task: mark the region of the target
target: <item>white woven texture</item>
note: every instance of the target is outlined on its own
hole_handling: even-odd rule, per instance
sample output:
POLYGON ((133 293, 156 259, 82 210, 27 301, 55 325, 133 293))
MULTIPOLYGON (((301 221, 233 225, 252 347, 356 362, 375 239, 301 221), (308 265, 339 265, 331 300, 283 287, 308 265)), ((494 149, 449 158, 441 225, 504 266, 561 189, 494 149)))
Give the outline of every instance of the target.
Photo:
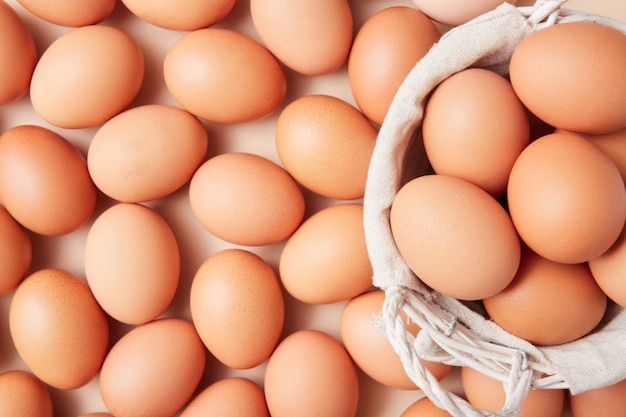
POLYGON ((374 285, 387 291, 382 315, 375 325, 387 336, 402 360, 409 376, 435 404, 456 416, 519 416, 519 405, 531 388, 567 388, 574 394, 611 384, 626 378, 626 311, 618 306, 608 311, 604 321, 594 333, 576 341, 557 346, 537 347, 506 332, 463 303, 432 291, 424 286, 408 267, 400 255, 392 237, 389 221, 390 206, 403 181, 402 170, 405 154, 414 133, 421 125, 425 103, 431 91, 442 81, 454 73, 470 67, 486 68, 507 76, 510 58, 515 48, 525 37, 546 26, 572 21, 591 21, 613 27, 626 33, 626 24, 606 17, 589 15, 561 8, 563 0, 539 0, 534 6, 518 7, 505 3, 496 9, 446 33, 417 64, 401 85, 382 124, 370 164, 364 201, 364 216, 366 240, 374 272, 374 285), (502 381, 507 395, 506 407, 494 413, 474 409, 464 400, 442 389, 438 382, 420 363, 419 358, 457 365, 470 366, 502 381), (400 311, 405 311, 422 329, 416 340, 406 332, 400 311))

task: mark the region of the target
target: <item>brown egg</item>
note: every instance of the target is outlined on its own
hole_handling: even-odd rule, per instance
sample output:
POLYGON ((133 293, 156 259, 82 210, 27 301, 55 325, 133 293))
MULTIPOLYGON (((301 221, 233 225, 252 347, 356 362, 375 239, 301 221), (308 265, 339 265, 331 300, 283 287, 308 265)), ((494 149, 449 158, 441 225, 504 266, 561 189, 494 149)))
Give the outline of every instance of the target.
POLYGON ((505 193, 509 175, 514 162, 521 152, 529 143, 529 123, 526 111, 507 80, 495 72, 479 68, 471 68, 459 72, 446 79, 436 88, 426 104, 422 128, 424 147, 430 163, 437 174, 443 174, 462 178, 478 186, 497 198, 505 193))
POLYGON ((0 1, 0 79, 4 81, 0 85, 0 105, 16 101, 25 95, 28 90, 33 72, 37 61, 37 49, 32 34, 16 12, 8 3, 0 1))
POLYGON ((0 296, 12 291, 21 281, 27 273, 31 265, 32 257, 32 243, 30 237, 22 227, 8 212, 4 206, 0 205, 0 265, 2 265, 2 269, 0 273, 0 296))
MULTIPOLYGON (((384 291, 377 289, 365 293, 350 300, 345 306, 342 313, 340 323, 341 337, 346 349, 359 368, 371 378, 384 385, 392 388, 404 390, 416 390, 418 386, 408 377, 400 359, 387 338, 373 326, 374 315, 380 315, 385 296, 384 291)), ((439 380, 449 373, 451 366, 441 363, 421 360, 422 364, 439 380)), ((413 322, 409 321, 405 314, 404 318, 407 323, 407 330, 415 336, 421 329, 413 322)))
POLYGON ((572 341, 590 333, 602 319, 606 310, 607 300, 606 296, 597 285, 586 263, 576 264, 562 264, 545 259, 524 246, 519 270, 511 284, 501 292, 483 301, 485 309, 493 321, 510 333, 538 345, 555 345, 572 341))
POLYGON ((77 27, 95 24, 100 22, 109 16, 113 11, 116 4, 116 0, 100 0, 96 1, 84 0, 17 0, 23 7, 42 19, 55 24, 71 27, 77 27))
POLYGON ((231 368, 246 369, 254 367, 265 361, 276 347, 282 332, 285 314, 285 308, 282 291, 277 277, 272 268, 259 255, 240 249, 226 249, 210 256, 198 269, 193 279, 190 295, 190 305, 193 322, 204 344, 217 359, 231 368))
POLYGON ((249 379, 242 377, 227 377, 211 384, 197 395, 185 409, 179 417, 203 417, 209 415, 213 417, 269 417, 269 413, 267 407, 263 390, 254 382, 249 379))
POLYGON ((13 370, 0 373, 0 415, 5 416, 28 417, 53 417, 53 406, 51 397, 49 391, 42 381, 29 372, 21 370, 13 370))
MULTIPOLYGON (((420 10, 434 20, 445 25, 456 26, 463 24, 477 17, 494 9, 503 3, 503 0, 476 0, 471 2, 467 2, 463 0, 441 0, 437 1, 429 0, 412 0, 413 4, 420 10)), ((515 4, 517 0, 507 0, 508 3, 515 4)))
POLYGON ((279 0, 252 0, 249 5, 253 24, 261 39, 271 52, 289 68, 306 75, 318 75, 330 73, 341 67, 347 58, 352 44, 353 32, 352 14, 349 2, 345 0, 318 0, 314 2, 286 2, 279 0))
POLYGON ((312 417, 316 416, 335 417, 354 417, 356 413, 359 393, 358 377, 352 361, 345 349, 338 341, 326 333, 317 330, 303 329, 290 334, 278 346, 270 358, 266 368, 264 383, 266 399, 271 417, 312 417))
POLYGON ((518 236, 508 215, 501 205, 489 194, 477 186, 459 178, 442 175, 426 175, 410 181, 399 190, 391 207, 390 216, 391 230, 399 252, 413 272, 425 283, 441 293, 463 300, 477 300, 496 294, 510 283, 518 268, 520 256, 520 244, 518 236))
POLYGON ((276 148, 281 161, 289 173, 306 188, 326 197, 343 200, 363 198, 369 163, 376 141, 377 131, 363 114, 352 105, 336 97, 325 95, 310 95, 294 100, 282 111, 277 121, 275 133, 276 148))
MULTIPOLYGON (((464 391, 468 401, 473 406, 479 409, 493 412, 501 410, 504 406, 506 397, 502 382, 485 375, 470 367, 461 367, 461 380, 464 391)), ((532 389, 520 405, 520 417, 560 417, 564 408, 565 396, 565 391, 558 389, 532 389)))
POLYGON ((206 352, 192 324, 184 319, 176 318, 164 318, 134 328, 124 335, 111 349, 102 366, 99 382, 100 391, 105 405, 115 417, 170 417, 180 410, 190 399, 198 386, 205 367, 206 352))
POLYGON ((182 36, 168 51, 163 64, 164 77, 167 88, 175 100, 184 108, 193 114, 206 120, 219 123, 236 123, 247 122, 263 118, 274 112, 282 102, 286 94, 286 76, 277 59, 263 46, 251 38, 234 30, 221 28, 207 28, 190 32, 182 36))
POLYGON ((279 242, 292 234, 303 220, 305 204, 303 194, 293 178, 279 165, 264 157, 250 153, 228 152, 211 158, 200 166, 191 179, 189 197, 192 211, 203 227, 219 238, 232 243, 241 245, 258 246, 279 242))
POLYGON ((411 404, 399 417, 452 417, 452 415, 446 411, 436 406, 431 400, 426 397, 424 397, 411 404))
POLYGON ((623 69, 626 65, 626 35, 618 30, 604 25, 590 22, 570 22, 566 24, 558 24, 536 31, 521 42, 512 55, 510 63, 510 79, 516 93, 529 110, 551 125, 564 130, 594 134, 611 132, 626 127, 626 85, 623 81, 623 69))
POLYGON ((613 246, 599 257, 589 260, 588 264, 595 280, 605 294, 615 302, 626 309, 626 278, 623 273, 626 269, 626 227, 613 246))
POLYGON ((172 300, 177 289, 180 273, 180 254, 176 238, 167 222, 154 210, 143 205, 130 203, 118 203, 100 214, 91 227, 86 238, 84 261, 86 278, 95 297, 106 312, 116 320, 129 324, 142 324, 152 320, 164 312, 172 300))
POLYGON ((16 220, 29 230, 44 235, 63 235, 76 230, 85 224, 92 215, 96 201, 96 189, 89 175, 85 159, 78 149, 63 137, 43 127, 26 125, 20 125, 7 130, 0 138, 0 196, 6 208, 16 220))
POLYGON ((197 168, 204 160, 208 145, 208 134, 202 123, 195 117, 182 109, 166 105, 153 104, 136 107, 125 111, 115 116, 100 127, 90 142, 87 160, 90 174, 97 187, 111 198, 126 202, 142 202, 159 199, 172 193, 188 182, 197 168))
POLYGON ((219 22, 229 14, 235 3, 235 0, 215 0, 211 1, 197 0, 182 0, 162 2, 147 2, 139 0, 122 0, 122 2, 133 14, 150 23, 163 28, 180 31, 191 31, 207 27, 219 22))
POLYGON ((103 123, 126 108, 135 98, 143 82, 144 70, 144 59, 141 49, 131 37, 120 29, 104 25, 90 25, 74 29, 60 36, 48 47, 39 60, 34 71, 30 88, 30 96, 33 107, 39 116, 52 125, 67 129, 92 127, 103 123))
POLYGON ((420 11, 408 6, 392 6, 381 10, 369 17, 357 33, 348 60, 348 71, 349 83, 356 102, 361 111, 374 123, 381 125, 392 100, 401 83, 415 65, 440 37, 440 33, 432 21, 420 11))
POLYGON ((508 205, 513 222, 521 238, 538 254, 555 262, 570 263, 585 262, 602 254, 615 242, 623 227, 626 217, 626 193, 621 175, 613 162, 603 151, 582 136, 563 132, 557 132, 537 139, 524 149, 514 164, 508 183, 508 205))
POLYGON ((281 253, 279 264, 280 278, 287 291, 298 300, 313 304, 329 304, 349 299, 369 289, 372 285, 372 268, 365 243, 365 231, 363 225, 363 205, 355 203, 345 203, 327 207, 315 213, 302 224, 287 241, 281 253))
POLYGON ((623 415, 626 409, 626 379, 608 386, 587 391, 574 395, 568 393, 569 401, 572 417, 614 416, 619 416, 623 415))
POLYGON ((105 314, 97 303, 84 280, 66 271, 55 269, 43 269, 32 274, 19 285, 15 293, 10 306, 9 323, 12 340, 20 356, 32 372, 45 383, 60 389, 75 389, 83 386, 93 379, 98 372, 108 349, 109 335, 108 323, 105 314))

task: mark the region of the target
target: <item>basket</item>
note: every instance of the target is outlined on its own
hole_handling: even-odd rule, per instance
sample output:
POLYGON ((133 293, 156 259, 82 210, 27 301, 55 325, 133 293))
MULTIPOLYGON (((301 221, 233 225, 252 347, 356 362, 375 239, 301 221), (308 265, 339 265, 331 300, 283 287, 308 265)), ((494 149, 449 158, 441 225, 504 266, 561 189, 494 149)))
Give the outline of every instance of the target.
POLYGON ((385 291, 386 297, 381 314, 374 323, 387 337, 402 361, 407 374, 433 403, 456 417, 475 416, 518 416, 520 404, 532 388, 567 389, 573 394, 613 384, 626 378, 626 310, 611 303, 603 321, 594 332, 578 340, 557 346, 537 346, 508 333, 478 312, 470 303, 464 303, 431 290, 415 276, 400 256, 391 234, 389 219, 390 208, 396 194, 405 180, 403 169, 406 153, 421 123, 425 102, 430 92, 447 77, 470 66, 485 68, 506 76, 513 49, 528 35, 547 26, 574 21, 592 21, 626 32, 626 24, 610 18, 564 9, 560 0, 539 0, 532 6, 518 7, 505 3, 493 10, 447 32, 416 65, 405 79, 393 100, 380 130, 370 164, 363 203, 366 241, 374 273, 374 285, 385 291), (443 389, 435 377, 421 364, 420 359, 442 362, 457 366, 468 366, 502 382, 506 393, 506 403, 500 411, 490 412, 475 409, 464 399, 443 389), (415 337, 408 333, 402 311, 422 329, 415 337))

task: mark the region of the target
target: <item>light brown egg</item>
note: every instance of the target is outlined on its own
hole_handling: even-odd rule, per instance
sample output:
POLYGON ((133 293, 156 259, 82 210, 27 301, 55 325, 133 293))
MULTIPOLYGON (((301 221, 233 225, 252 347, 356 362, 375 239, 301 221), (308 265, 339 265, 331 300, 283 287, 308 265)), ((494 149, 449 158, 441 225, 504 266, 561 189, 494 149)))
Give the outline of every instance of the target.
POLYGON ((264 157, 252 153, 229 152, 211 158, 200 166, 191 179, 189 191, 189 197, 192 211, 202 226, 220 239, 239 245, 258 246, 279 242, 292 234, 303 220, 305 204, 303 194, 293 178, 279 165, 264 157))
POLYGON ((626 277, 622 271, 626 271, 626 227, 622 232, 617 240, 610 249, 598 257, 588 261, 591 272, 595 280, 605 294, 615 302, 626 309, 626 277))
POLYGON ((607 298, 596 283, 587 264, 562 264, 545 259, 524 246, 519 269, 514 279, 508 287, 499 293, 482 301, 490 319, 510 333, 538 345, 555 345, 572 341, 590 333, 602 319, 606 310, 607 298))
POLYGON ((306 188, 326 197, 343 200, 363 198, 369 162, 376 142, 377 131, 363 114, 352 105, 338 98, 327 95, 310 95, 294 100, 281 112, 276 124, 275 137, 277 152, 282 163, 290 174, 306 188))
POLYGON ((0 197, 9 213, 22 225, 33 232, 44 235, 64 235, 76 230, 85 224, 92 215, 96 201, 96 189, 89 175, 85 158, 76 147, 63 137, 56 133, 43 127, 28 125, 21 125, 8 129, 0 138, 0 197))
POLYGON ((217 359, 229 367, 237 369, 248 369, 259 365, 268 358, 278 343, 283 327, 285 315, 285 308, 282 291, 277 276, 271 267, 259 256, 243 249, 226 249, 210 256, 198 269, 193 279, 190 295, 190 305, 193 322, 204 344, 217 359))
POLYGON ((256 383, 249 379, 242 377, 227 377, 211 384, 197 395, 185 409, 179 417, 203 417, 207 415, 214 417, 269 417, 269 413, 267 407, 263 390, 256 383))
POLYGON ((98 23, 110 16, 114 9, 116 4, 116 0, 100 0, 96 1, 88 0, 17 0, 23 7, 38 17, 54 24, 71 27, 79 27, 98 23))
POLYGON ((202 123, 194 116, 182 109, 166 105, 152 104, 137 107, 127 110, 115 116, 99 128, 89 145, 87 161, 90 174, 96 186, 110 197, 122 202, 142 202, 154 200, 167 196, 188 182, 197 168, 204 160, 208 145, 208 134, 202 123))
POLYGON ((28 417, 53 417, 53 406, 51 397, 46 385, 34 375, 27 371, 19 370, 13 370, 0 373, 0 415, 5 416, 28 417))
POLYGON ((286 2, 279 0, 251 0, 250 11, 254 26, 262 41, 275 56, 288 67, 302 74, 309 75, 318 75, 330 73, 340 68, 347 58, 352 44, 353 30, 351 7, 347 0, 325 0, 294 2, 286 2))
POLYGON ((463 300, 476 300, 496 294, 507 286, 516 274, 520 259, 520 242, 510 218, 502 206, 489 194, 477 186, 459 178, 442 175, 426 175, 410 181, 399 190, 391 207, 390 216, 391 230, 399 252, 413 272, 425 283, 441 293, 463 300))
POLYGON ((440 37, 440 33, 432 21, 420 11, 408 6, 392 6, 383 9, 368 18, 356 34, 348 60, 348 71, 349 83, 356 102, 361 111, 373 122, 381 125, 391 102, 401 83, 415 65, 440 37))
POLYGON ((54 126, 71 129, 98 126, 126 108, 135 98, 143 82, 144 70, 144 62, 143 53, 134 39, 120 29, 104 25, 90 25, 74 29, 60 36, 46 49, 35 67, 30 88, 30 96, 33 107, 40 117, 54 126))
POLYGON ((0 85, 0 105, 16 101, 25 95, 28 90, 33 72, 37 61, 37 49, 31 32, 11 6, 4 1, 0 1, 0 79, 4 81, 0 85))
POLYGON ((352 361, 345 349, 336 339, 326 333, 317 330, 303 329, 290 334, 280 343, 270 358, 266 368, 264 383, 266 399, 271 417, 312 417, 316 416, 335 417, 355 417, 359 393, 358 377, 352 361))
POLYGON ((569 263, 582 263, 599 256, 611 247, 623 229, 626 216, 626 193, 621 175, 612 160, 599 148, 583 137, 565 132, 557 132, 537 139, 524 149, 514 164, 508 183, 508 205, 513 222, 520 236, 528 246, 540 255, 556 262, 569 263))
POLYGON ((277 109, 285 97, 287 83, 285 73, 276 58, 263 46, 251 38, 234 30, 221 28, 209 28, 188 32, 172 45, 165 57, 163 65, 164 77, 167 88, 175 100, 184 108, 196 116, 209 121, 228 124, 254 121, 268 116, 277 109))
POLYGON ((192 324, 182 318, 164 318, 134 328, 119 339, 111 349, 104 362, 100 373, 99 386, 103 401, 108 410, 117 417, 142 417, 148 415, 152 417, 170 417, 180 410, 190 399, 198 386, 205 367, 206 351, 192 324))
MULTIPOLYGON (((350 300, 345 306, 342 312, 340 323, 341 338, 349 354, 362 371, 377 382, 392 388, 404 390, 416 390, 417 386, 407 375, 399 356, 395 351, 387 338, 372 325, 376 315, 381 315, 382 306, 385 299, 384 291, 376 289, 360 295, 350 300)), ((439 380, 449 373, 451 366, 437 362, 421 361, 424 366, 439 380)), ((408 331, 415 336, 422 329, 404 315, 408 331)))
POLYGON ((21 281, 25 276, 30 268, 32 259, 32 243, 30 237, 20 224, 16 222, 8 212, 4 206, 0 205, 0 264, 3 268, 0 272, 0 296, 12 291, 21 281))
MULTIPOLYGON (((440 23, 452 26, 458 26, 494 9, 503 3, 503 0, 477 0, 470 2, 459 0, 412 0, 413 4, 420 10, 434 20, 440 23)), ((507 0, 508 3, 515 4, 518 0, 507 0)))
POLYGON ((164 312, 172 300, 177 289, 180 275, 180 254, 176 237, 165 219, 152 209, 139 204, 129 203, 118 203, 101 213, 91 227, 86 238, 84 260, 86 278, 95 297, 106 312, 118 321, 129 324, 142 324, 154 319, 164 312))
POLYGON ((84 280, 68 272, 57 269, 44 269, 31 274, 18 286, 10 305, 9 323, 12 340, 20 356, 32 372, 45 383, 60 389, 74 389, 84 386, 96 376, 107 352, 109 339, 109 330, 106 316, 94 298, 84 280))
POLYGON ((452 415, 446 411, 436 406, 431 400, 426 397, 424 397, 411 404, 399 417, 452 417, 452 415))
POLYGON ((623 415, 626 409, 626 379, 605 387, 590 390, 575 395, 569 394, 568 396, 572 417, 614 416, 619 416, 623 415))
POLYGON ((229 14, 235 3, 235 0, 215 0, 211 1, 199 0, 155 1, 147 2, 140 0, 122 0, 122 2, 133 14, 150 23, 163 28, 180 31, 191 31, 207 27, 219 22, 229 14))

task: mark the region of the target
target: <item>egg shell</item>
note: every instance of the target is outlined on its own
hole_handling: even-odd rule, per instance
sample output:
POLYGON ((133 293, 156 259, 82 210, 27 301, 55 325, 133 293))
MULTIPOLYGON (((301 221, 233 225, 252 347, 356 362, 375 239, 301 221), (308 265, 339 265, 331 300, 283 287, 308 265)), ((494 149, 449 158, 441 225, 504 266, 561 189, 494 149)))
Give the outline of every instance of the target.
POLYGON ((623 380, 608 386, 587 391, 574 395, 568 393, 569 403, 572 417, 584 417, 596 415, 611 416, 618 416, 623 415, 626 408, 626 380, 623 380))
POLYGON ((454 177, 442 175, 425 175, 412 180, 400 188, 392 204, 390 214, 391 231, 400 254, 414 273, 427 285, 444 294, 463 300, 477 300, 496 294, 507 286, 516 274, 520 259, 520 241, 510 218, 502 206, 488 193, 470 182, 454 177))
MULTIPOLYGON (((347 302, 341 314, 340 325, 341 338, 346 349, 358 367, 372 379, 388 387, 403 390, 418 390, 416 384, 409 378, 399 357, 387 338, 378 330, 373 325, 375 318, 381 315, 385 294, 383 290, 375 289, 358 296, 347 302)), ((451 367, 442 363, 425 361, 420 361, 436 379, 441 380, 449 371, 451 367)), ((408 317, 404 315, 404 319, 407 324, 407 329, 414 337, 421 329, 413 322, 409 321, 408 317)))
POLYGON ((5 416, 28 417, 53 417, 53 406, 51 396, 45 384, 30 372, 21 370, 13 370, 0 373, 0 415, 5 416))
POLYGON ((626 309, 626 275, 622 272, 626 270, 626 227, 620 235, 617 240, 610 249, 598 257, 588 261, 591 272, 595 280, 605 294, 612 300, 626 309))
POLYGON ((269 417, 269 413, 267 407, 263 390, 254 382, 249 379, 242 377, 227 377, 211 384, 197 395, 185 409, 179 417, 203 417, 208 414, 214 417, 269 417))
POLYGON ((42 19, 54 24, 70 27, 78 27, 95 24, 100 22, 112 14, 116 4, 116 0, 101 0, 97 1, 85 0, 17 0, 25 9, 42 19))
POLYGON ((73 29, 57 38, 44 52, 38 62, 33 73, 30 89, 30 96, 33 108, 39 116, 47 122, 57 127, 71 129, 85 128, 100 125, 130 105, 137 95, 142 84, 144 75, 144 59, 142 51, 134 39, 120 29, 101 24, 73 29))
POLYGON ((248 369, 259 365, 268 358, 278 343, 283 328, 285 309, 282 291, 277 277, 273 269, 259 256, 243 249, 226 249, 210 256, 198 269, 194 277, 190 294, 190 305, 193 322, 204 344, 213 355, 224 364, 234 369, 248 369))
POLYGON ((424 397, 411 404, 408 408, 404 410, 400 417, 452 417, 452 415, 446 411, 438 407, 427 397, 424 397))
POLYGON ((611 247, 623 229, 626 216, 626 193, 621 175, 613 161, 599 148, 582 136, 563 132, 557 132, 537 139, 524 149, 514 164, 509 179, 507 196, 510 215, 517 231, 524 242, 540 255, 556 262, 569 263, 582 263, 599 256, 611 247))
POLYGON ((152 417, 170 417, 180 410, 191 398, 198 386, 204 370, 206 361, 206 351, 192 324, 188 321, 181 318, 163 318, 135 327, 125 334, 113 345, 102 366, 99 381, 100 392, 105 405, 110 412, 117 417, 142 417, 148 415, 152 417))
POLYGON ((204 228, 219 238, 234 244, 250 246, 259 246, 279 242, 291 235, 299 226, 304 216, 305 203, 303 193, 291 175, 283 168, 271 160, 256 154, 241 152, 226 152, 213 157, 201 165, 191 179, 189 190, 190 203, 193 214, 204 228))
POLYGON ((587 263, 573 264, 562 264, 543 258, 524 245, 518 272, 509 286, 499 293, 482 301, 491 320, 510 333, 538 345, 555 345, 570 342, 588 334, 601 322, 606 310, 607 298, 595 281, 587 263))
POLYGON ((356 103, 363 113, 374 123, 381 125, 391 102, 403 80, 414 66, 440 38, 441 34, 432 21, 420 11, 408 6, 392 6, 383 9, 370 16, 358 30, 353 42, 347 65, 349 83, 356 103))
POLYGON ((163 28, 180 31, 191 31, 211 26, 225 18, 230 12, 235 4, 235 0, 217 0, 211 1, 197 0, 155 1, 147 2, 139 0, 122 0, 122 3, 136 16, 150 23, 163 28))
POLYGON ((296 99, 283 109, 276 122, 275 139, 278 155, 283 165, 292 176, 307 189, 326 197, 343 200, 359 199, 363 197, 369 164, 378 132, 365 116, 351 104, 339 98, 327 95, 309 95, 296 99))
POLYGON ((149 104, 126 110, 110 119, 97 130, 90 143, 87 158, 89 172, 96 186, 108 196, 122 202, 145 202, 162 198, 172 193, 189 181, 197 168, 204 160, 208 145, 208 134, 203 124, 193 115, 177 107, 155 104, 149 104))
POLYGON ((3 82, 0 86, 0 105, 15 102, 27 93, 37 60, 37 49, 31 32, 11 6, 4 1, 0 1, 0 78, 3 82))
POLYGON ((324 416, 329 417, 352 417, 356 415, 359 393, 359 386, 356 370, 350 357, 341 343, 325 332, 311 329, 302 329, 290 334, 279 344, 267 363, 264 381, 265 393, 268 408, 272 417, 291 417, 295 415, 302 417, 324 416))
POLYGON ((471 68, 456 73, 439 84, 426 103, 422 127, 424 146, 429 161, 436 173, 454 176, 464 179, 478 186, 497 198, 505 193, 509 175, 516 158, 529 143, 529 123, 525 108, 515 94, 509 82, 503 77, 492 71, 480 68, 471 68))
POLYGON ((84 265, 87 281, 97 301, 109 315, 119 321, 128 324, 142 324, 151 321, 164 312, 174 297, 180 277, 180 253, 176 237, 166 220, 151 208, 139 204, 129 203, 117 203, 99 215, 89 230, 85 243, 84 265))
POLYGON ((250 12, 254 26, 262 41, 277 58, 288 67, 304 75, 320 75, 330 73, 340 68, 347 59, 352 44, 353 32, 353 25, 351 8, 348 0, 335 0, 299 1, 286 2, 279 0, 250 0, 250 12))
POLYGON ((109 340, 109 330, 106 316, 96 301, 84 280, 66 271, 58 269, 43 269, 35 272, 26 278, 18 287, 10 304, 9 319, 10 332, 15 347, 23 361, 34 374, 45 383, 60 389, 74 389, 84 386, 96 376, 107 352, 109 340))
MULTIPOLYGON (((505 2, 502 0, 477 0, 470 2, 462 0, 412 0, 412 3, 421 11, 435 21, 450 26, 457 26, 466 23, 475 18, 496 8, 505 2)), ((507 3, 516 4, 517 0, 508 0, 507 3)))
POLYGON ((248 122, 264 118, 274 112, 285 99, 287 85, 286 76, 279 62, 268 50, 255 40, 235 30, 211 27, 190 32, 184 35, 170 47, 164 59, 163 70, 166 86, 173 97, 182 107, 198 117, 213 122, 227 124, 248 122))
POLYGON ((8 212, 4 206, 0 205, 0 265, 2 265, 2 269, 0 273, 0 296, 6 294, 14 289, 26 275, 30 268, 32 260, 32 243, 30 237, 23 228, 8 212))
POLYGON ((569 22, 564 24, 553 25, 535 32, 522 41, 514 51, 510 61, 510 78, 517 95, 529 110, 554 127, 570 131, 595 134, 606 133, 626 127, 626 81, 623 76, 623 69, 626 65, 626 34, 605 25, 588 22, 569 22))
MULTIPOLYGON (((501 410, 504 406, 506 397, 503 383, 484 374, 470 367, 461 367, 461 381, 463 389, 469 403, 475 407, 484 410, 494 412, 501 410)), ((547 417, 560 417, 563 411, 565 402, 565 394, 564 390, 558 389, 531 389, 520 405, 520 416, 547 417)))
POLYGON ((85 158, 75 146, 63 137, 47 128, 31 125, 21 125, 10 128, 0 136, 0 197, 9 213, 22 225, 35 233, 52 236, 68 234, 82 227, 90 218, 94 210, 96 201, 96 189, 89 175, 85 158))

